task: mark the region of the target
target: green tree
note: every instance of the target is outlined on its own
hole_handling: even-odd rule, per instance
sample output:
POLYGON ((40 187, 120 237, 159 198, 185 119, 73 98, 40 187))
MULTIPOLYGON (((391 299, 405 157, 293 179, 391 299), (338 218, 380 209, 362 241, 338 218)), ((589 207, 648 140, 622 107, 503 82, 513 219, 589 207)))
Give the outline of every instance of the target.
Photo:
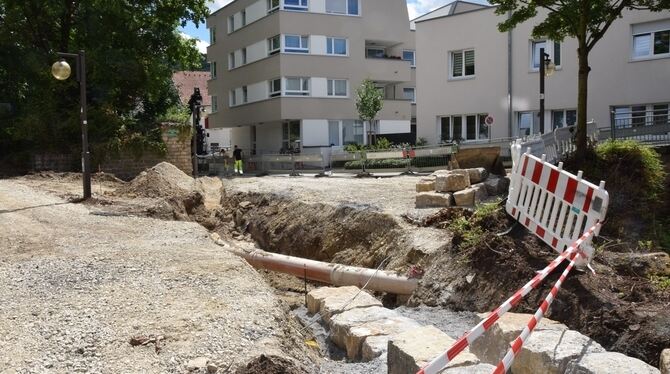
MULTIPOLYGON (((357 95, 356 106, 360 119, 365 122, 368 122, 368 128, 373 129, 373 122, 378 112, 382 109, 383 103, 383 96, 381 91, 375 87, 374 83, 369 79, 365 79, 357 89, 357 95)), ((371 140, 368 136, 368 144, 371 144, 371 140)))
POLYGON ((0 103, 10 103, 14 110, 11 118, 0 121, 0 149, 6 153, 22 149, 52 150, 62 152, 76 152, 80 149, 78 113, 78 85, 74 77, 61 83, 50 76, 50 65, 57 60, 56 52, 75 52, 81 49, 86 51, 89 115, 89 134, 92 145, 106 143, 122 137, 144 137, 158 139, 158 130, 155 119, 177 103, 179 98, 170 78, 175 68, 191 69, 200 67, 202 62, 194 41, 182 38, 176 28, 190 21, 202 25, 208 13, 207 0, 88 0, 0 0, 0 103))
POLYGON ((579 66, 578 75, 577 131, 576 136, 576 155, 578 160, 583 160, 585 155, 587 143, 586 125, 587 113, 588 77, 591 70, 589 63, 589 54, 614 22, 621 17, 624 10, 644 9, 654 11, 659 11, 670 8, 670 0, 509 0, 489 0, 494 5, 498 5, 496 13, 500 15, 510 14, 507 20, 499 24, 499 30, 506 31, 512 29, 517 25, 535 17, 539 8, 546 10, 548 14, 542 21, 533 27, 533 37, 544 37, 557 41, 561 41, 567 37, 575 38, 578 43, 577 53, 579 66))

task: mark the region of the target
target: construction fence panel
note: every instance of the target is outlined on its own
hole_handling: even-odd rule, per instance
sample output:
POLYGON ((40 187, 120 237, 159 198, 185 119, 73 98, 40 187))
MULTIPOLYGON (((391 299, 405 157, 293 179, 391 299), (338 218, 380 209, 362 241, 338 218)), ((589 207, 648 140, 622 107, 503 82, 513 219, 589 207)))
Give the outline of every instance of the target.
POLYGON ((405 152, 401 149, 390 149, 392 150, 368 151, 363 152, 363 154, 366 171, 375 172, 396 172, 401 173, 407 171, 411 160, 407 158, 405 152))
POLYGON ((419 171, 424 172, 433 171, 441 169, 447 169, 453 159, 453 155, 457 152, 458 146, 454 144, 444 144, 439 146, 421 147, 409 148, 404 151, 405 154, 411 161, 409 165, 410 171, 419 171))

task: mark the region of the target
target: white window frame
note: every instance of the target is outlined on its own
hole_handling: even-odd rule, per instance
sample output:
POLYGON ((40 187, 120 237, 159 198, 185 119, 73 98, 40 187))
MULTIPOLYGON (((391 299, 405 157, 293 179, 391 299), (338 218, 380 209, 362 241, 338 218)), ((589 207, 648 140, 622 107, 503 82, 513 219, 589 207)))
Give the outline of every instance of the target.
POLYGON ((216 95, 211 95, 211 111, 212 113, 216 113, 218 110, 218 104, 217 99, 218 99, 216 95))
POLYGON ((310 96, 310 77, 285 77, 282 88, 283 88, 283 95, 290 96, 310 96), (288 80, 292 79, 299 79, 299 84, 300 90, 288 90, 288 80))
POLYGON ((210 64, 210 79, 212 79, 212 80, 217 78, 217 62, 215 61, 211 61, 210 64))
POLYGON ((274 12, 280 9, 281 4, 281 0, 267 0, 267 13, 269 14, 274 12), (273 6, 273 2, 276 2, 276 5, 273 6))
POLYGON ((309 54, 309 35, 301 35, 287 34, 283 34, 281 40, 282 38, 282 52, 284 53, 307 54, 309 54), (287 47, 287 37, 297 37, 299 41, 300 47, 287 47), (302 44, 306 42, 306 46, 302 44))
POLYGON ((298 5, 286 4, 286 0, 281 0, 282 6, 282 10, 293 11, 298 11, 305 12, 309 10, 309 0, 296 0, 300 3, 298 5))
POLYGON ((412 104, 416 104, 416 88, 414 87, 404 87, 403 90, 403 99, 407 100, 410 100, 412 104), (405 90, 411 90, 412 92, 412 97, 411 99, 407 99, 406 95, 405 94, 405 90))
POLYGON ((612 106, 610 111, 614 112, 614 121, 617 128, 623 128, 640 127, 639 123, 639 119, 643 119, 643 126, 662 124, 666 123, 659 121, 657 117, 666 117, 667 124, 670 124, 670 102, 661 102, 659 103, 612 106), (643 110, 633 108, 641 108, 644 107, 644 115, 636 115, 637 122, 634 119, 633 113, 639 113, 643 110), (666 114, 657 114, 657 112, 663 111, 665 110, 666 114), (657 107, 665 107, 665 109, 661 109, 657 107), (623 115, 623 119, 618 116, 623 115))
POLYGON ((327 96, 330 97, 343 97, 345 98, 349 96, 348 94, 349 90, 349 84, 347 79, 329 79, 331 78, 327 79, 327 96), (338 94, 335 90, 335 82, 337 81, 341 82, 344 81, 345 83, 345 91, 343 95, 342 94, 338 94))
POLYGON ((281 96, 282 94, 282 79, 280 78, 276 78, 268 81, 268 96, 269 98, 281 96), (278 81, 279 83, 279 88, 278 90, 274 90, 274 83, 278 81))
POLYGON ((235 31, 235 28, 234 15, 230 15, 228 18, 228 32, 229 34, 235 31))
POLYGON ((241 65, 243 65, 247 64, 247 51, 246 47, 241 49, 242 60, 241 65))
POLYGON ((243 104, 248 103, 248 88, 247 86, 243 86, 242 89, 242 98, 241 103, 243 104))
POLYGON ((345 11, 343 12, 328 11, 328 9, 327 2, 330 0, 324 0, 325 10, 326 14, 346 15, 351 16, 360 16, 361 11, 360 7, 361 8, 360 0, 356 0, 357 2, 357 13, 352 13, 350 12, 349 3, 350 0, 332 0, 335 1, 344 1, 345 5, 345 11))
POLYGON ((349 42, 347 38, 335 37, 327 37, 326 40, 326 53, 327 55, 336 56, 348 56, 349 54, 349 42), (345 53, 343 54, 335 53, 335 41, 338 40, 344 40, 345 44, 345 53), (328 51, 329 47, 333 53, 329 53, 328 51))
POLYGON ((437 125, 440 133, 440 141, 471 142, 481 141, 490 139, 491 134, 490 127, 485 125, 484 120, 488 115, 488 113, 471 113, 467 114, 447 115, 438 117, 438 121, 437 125), (468 122, 467 124, 468 117, 475 117, 475 139, 468 139, 468 122), (442 118, 449 118, 449 136, 445 138, 442 132, 442 118), (454 118, 460 118, 460 134, 454 134, 454 118), (482 126, 486 126, 486 137, 482 137, 482 126))
POLYGON ((281 35, 276 35, 267 39, 267 46, 268 56, 269 56, 280 53, 282 44, 282 39, 281 35), (273 41, 276 37, 277 39, 277 44, 276 48, 273 48, 273 41))
POLYGON ((562 113, 562 118, 560 126, 558 128, 564 127, 568 127, 567 120, 567 116, 568 112, 575 112, 575 124, 576 122, 576 109, 570 108, 568 109, 552 109, 551 112, 550 125, 551 123, 551 132, 555 129, 554 125, 555 121, 554 120, 556 113, 562 113))
POLYGON ((415 66, 416 68, 416 51, 414 50, 403 50, 402 53, 403 54, 402 56, 403 60, 408 61, 410 61, 410 66, 414 68, 415 66), (410 60, 406 60, 404 57, 405 52, 411 52, 412 54, 412 59, 410 60))
POLYGON ((247 25, 246 16, 246 9, 242 9, 240 13, 241 17, 241 27, 243 27, 247 25))
POLYGON ((654 46, 655 34, 663 32, 670 32, 670 28, 667 28, 659 26, 659 28, 644 32, 637 33, 631 35, 631 50, 630 55, 632 60, 636 61, 662 58, 666 58, 670 57, 670 50, 666 53, 660 53, 656 54, 654 50, 654 46), (648 34, 649 38, 649 49, 648 54, 644 55, 636 56, 635 53, 635 38, 638 37, 643 36, 648 34))
POLYGON ((237 105, 236 101, 236 91, 235 89, 231 89, 229 93, 229 106, 232 107, 236 106, 237 105))
POLYGON ((476 75, 476 54, 474 48, 468 48, 470 49, 465 49, 453 51, 449 51, 449 79, 452 80, 475 79, 476 75), (474 55, 473 60, 474 64, 473 66, 474 70, 473 74, 466 74, 466 62, 465 53, 472 51, 474 55), (462 75, 456 76, 453 75, 455 59, 454 57, 457 53, 462 55, 462 65, 461 69, 462 75))
MULTIPOLYGON (((556 69, 560 71, 561 67, 563 58, 561 51, 562 43, 554 41, 550 39, 536 39, 529 41, 529 68, 531 72, 539 72, 539 65, 535 67, 535 62, 536 50, 535 45, 539 43, 545 43, 545 51, 549 56, 549 57, 554 64, 556 69), (558 44, 560 60, 557 65, 555 59, 556 51, 556 44, 558 44), (550 46, 549 48, 546 46, 550 46)), ((540 49, 537 49, 538 54, 540 49)))
POLYGON ((210 30, 210 45, 212 45, 216 43, 216 27, 211 27, 210 30))
POLYGON ((231 70, 236 68, 235 54, 234 52, 230 52, 229 54, 228 61, 228 69, 231 70))

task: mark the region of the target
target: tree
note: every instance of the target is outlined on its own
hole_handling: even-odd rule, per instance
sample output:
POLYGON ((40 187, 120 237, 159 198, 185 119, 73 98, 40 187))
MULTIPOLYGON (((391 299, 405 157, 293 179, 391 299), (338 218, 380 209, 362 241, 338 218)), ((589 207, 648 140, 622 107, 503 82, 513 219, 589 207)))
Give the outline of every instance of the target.
POLYGON ((496 14, 503 15, 510 13, 509 18, 498 25, 500 30, 504 32, 512 29, 517 25, 537 16, 538 7, 548 11, 548 16, 533 28, 533 37, 544 37, 557 41, 561 41, 567 37, 575 38, 578 43, 577 53, 579 62, 576 147, 576 156, 578 160, 584 160, 587 144, 586 124, 587 114, 588 78, 591 69, 589 62, 589 54, 597 43, 605 34, 614 21, 621 17, 624 10, 644 9, 654 11, 659 11, 670 8, 670 0, 510 0, 489 0, 493 5, 497 5, 496 14))
MULTIPOLYGON (((86 51, 89 115, 89 135, 94 152, 95 146, 122 137, 137 139, 138 135, 147 138, 160 139, 155 119, 177 103, 179 98, 170 78, 175 68, 199 68, 202 62, 194 41, 183 38, 176 30, 179 25, 191 21, 197 25, 203 23, 208 13, 207 0, 113 0, 64 0, 0 0, 0 103, 11 103, 14 115, 8 120, 0 121, 0 148, 5 152, 29 149, 52 150, 60 152, 76 152, 80 146, 79 138, 78 87, 75 79, 59 82, 50 76, 50 65, 58 59, 56 52, 75 52, 81 49, 86 51)), ((69 61, 74 71, 74 61, 69 61)))
MULTIPOLYGON (((365 122, 368 122, 368 127, 371 131, 373 126, 373 122, 378 112, 382 109, 383 103, 383 96, 381 91, 375 87, 374 83, 369 79, 365 79, 357 89, 357 97, 356 106, 360 119, 365 122)), ((371 136, 368 136, 368 144, 371 144, 371 136)))

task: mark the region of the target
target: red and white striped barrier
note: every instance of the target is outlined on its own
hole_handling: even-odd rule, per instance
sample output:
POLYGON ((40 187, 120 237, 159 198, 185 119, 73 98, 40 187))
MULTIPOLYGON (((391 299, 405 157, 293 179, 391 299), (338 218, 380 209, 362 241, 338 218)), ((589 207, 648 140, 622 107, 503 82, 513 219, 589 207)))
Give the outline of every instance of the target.
POLYGON ((555 298, 561 286, 574 266, 577 259, 580 255, 580 253, 576 253, 571 256, 570 263, 563 272, 559 279, 555 284, 533 316, 517 338, 510 344, 510 347, 506 354, 493 372, 493 374, 505 374, 511 367, 513 361, 520 351, 523 345, 531 334, 536 326, 540 323, 544 315, 555 298))
MULTIPOLYGON (((588 228, 599 222, 604 222, 609 200, 604 181, 598 186, 582 179, 582 171, 576 176, 563 170, 561 162, 557 167, 545 161, 545 157, 539 158, 526 151, 515 163, 510 177, 511 181, 506 210, 514 218, 558 252, 562 252, 588 228)), ((586 260, 590 261, 593 252, 588 243, 584 248, 586 260)), ((520 152, 513 146, 513 154, 520 152)), ((594 234, 598 235, 599 229, 594 234)))
POLYGON ((551 262, 533 278, 496 309, 492 311, 489 315, 473 328, 456 341, 447 351, 436 357, 428 364, 416 373, 419 374, 436 374, 439 372, 461 352, 478 338, 492 326, 508 311, 519 303, 521 299, 527 295, 531 290, 537 288, 542 281, 565 259, 569 256, 577 252, 580 246, 586 241, 600 228, 601 224, 597 221, 596 224, 586 231, 583 235, 551 262))

